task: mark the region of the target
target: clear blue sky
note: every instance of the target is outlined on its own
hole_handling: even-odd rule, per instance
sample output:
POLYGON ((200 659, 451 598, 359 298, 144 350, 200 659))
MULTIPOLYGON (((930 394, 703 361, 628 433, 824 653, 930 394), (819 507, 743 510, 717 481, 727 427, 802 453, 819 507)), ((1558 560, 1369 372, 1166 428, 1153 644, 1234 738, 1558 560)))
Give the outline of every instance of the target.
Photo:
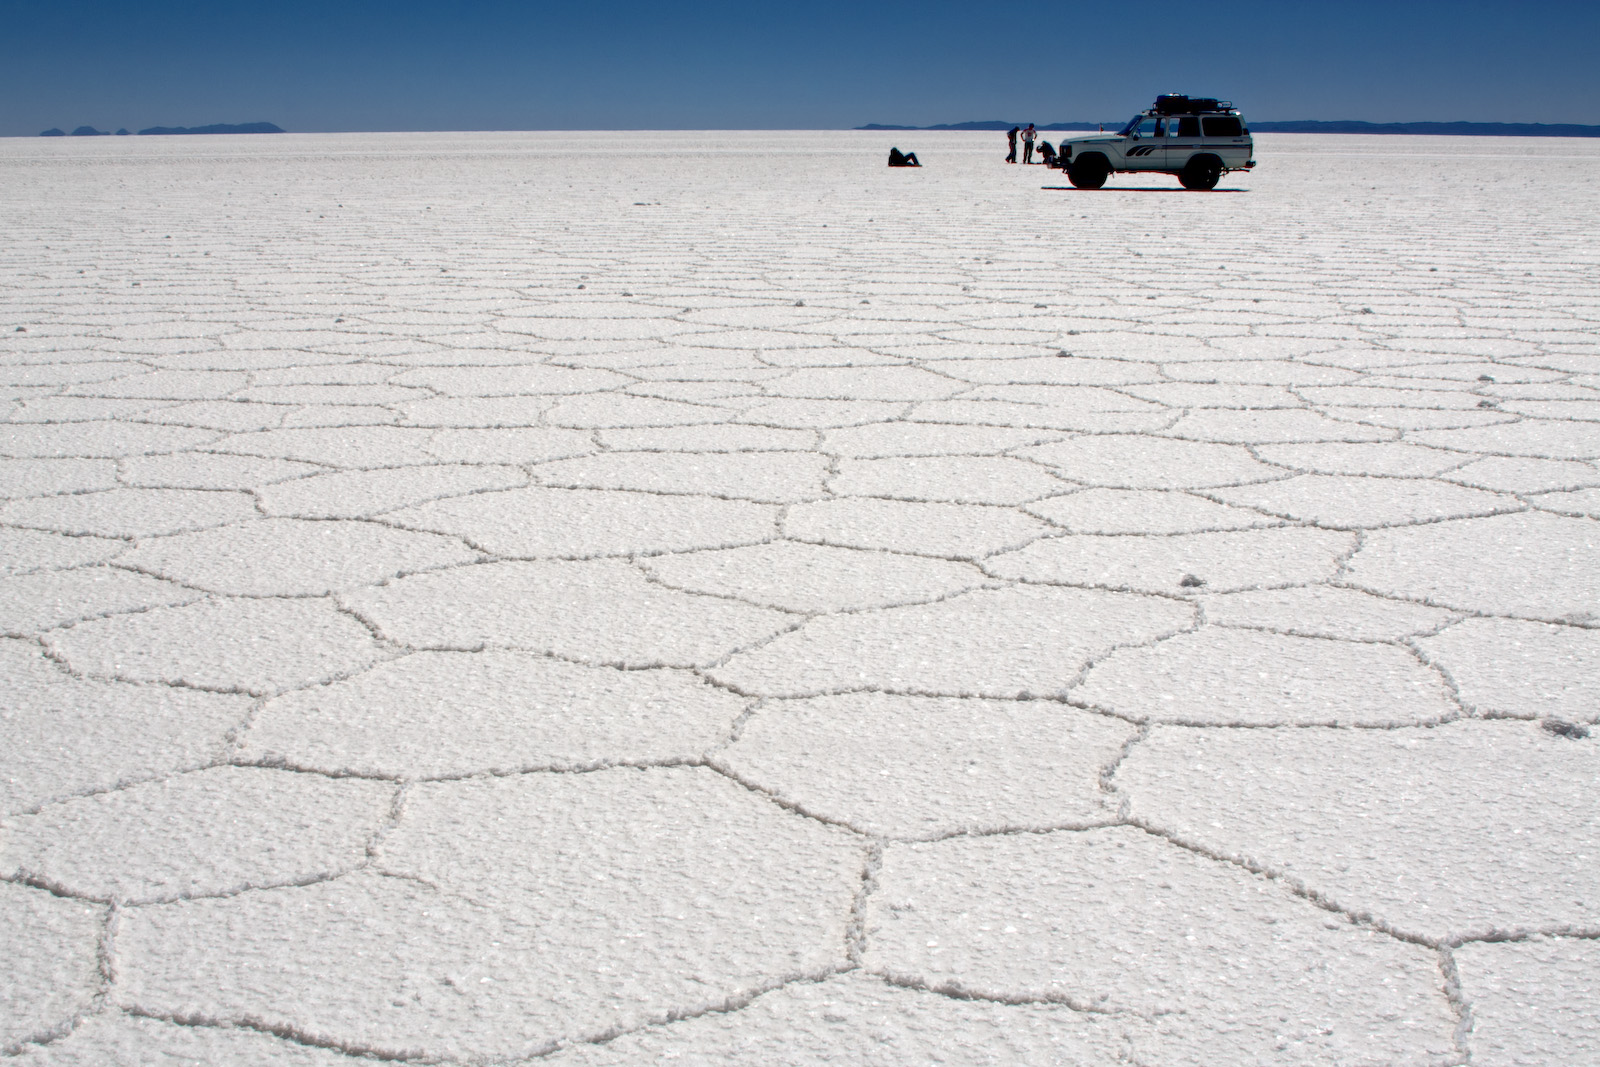
POLYGON ((567 2, 264 0, 236 4, 167 0, 0 0, 0 136, 87 124, 106 129, 266 120, 296 131, 643 128, 846 128, 870 122, 917 124, 993 119, 1043 122, 1125 116, 1163 90, 1230 97, 1256 119, 1476 120, 1600 123, 1600 3, 1374 2, 1113 3, 796 0, 787 3, 637 0, 571 0, 567 2))

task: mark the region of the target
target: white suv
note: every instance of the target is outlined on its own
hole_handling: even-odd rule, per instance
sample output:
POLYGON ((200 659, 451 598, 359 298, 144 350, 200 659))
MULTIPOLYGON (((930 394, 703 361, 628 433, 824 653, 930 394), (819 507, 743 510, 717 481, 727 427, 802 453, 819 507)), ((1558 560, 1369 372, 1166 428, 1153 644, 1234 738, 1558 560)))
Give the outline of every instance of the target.
POLYGON ((1154 107, 1138 114, 1117 134, 1099 134, 1062 141, 1056 164, 1066 171, 1072 185, 1080 189, 1100 189, 1112 172, 1158 172, 1176 175, 1185 189, 1211 190, 1227 171, 1253 169, 1253 141, 1242 117, 1230 102, 1170 94, 1157 97, 1154 107))

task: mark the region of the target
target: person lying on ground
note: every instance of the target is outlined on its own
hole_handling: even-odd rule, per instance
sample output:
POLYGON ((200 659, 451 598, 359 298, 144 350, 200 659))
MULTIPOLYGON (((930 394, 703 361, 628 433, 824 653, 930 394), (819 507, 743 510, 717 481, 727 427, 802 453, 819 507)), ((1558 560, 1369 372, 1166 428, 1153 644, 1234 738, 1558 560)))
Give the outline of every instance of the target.
POLYGON ((921 167, 915 153, 901 153, 897 147, 892 147, 889 154, 888 167, 921 167))

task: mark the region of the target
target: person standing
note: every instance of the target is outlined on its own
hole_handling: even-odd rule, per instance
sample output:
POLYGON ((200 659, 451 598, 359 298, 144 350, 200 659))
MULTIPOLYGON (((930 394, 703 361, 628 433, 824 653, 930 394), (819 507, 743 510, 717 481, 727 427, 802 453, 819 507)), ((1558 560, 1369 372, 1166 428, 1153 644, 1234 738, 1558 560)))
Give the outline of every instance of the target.
POLYGON ((1009 130, 1007 135, 1008 139, 1009 151, 1005 161, 1012 164, 1017 163, 1017 140, 1020 130, 1018 126, 1014 126, 1009 130))
POLYGON ((1031 165, 1036 135, 1035 125, 1030 122, 1021 134, 1024 144, 1024 154, 1023 163, 1031 165))

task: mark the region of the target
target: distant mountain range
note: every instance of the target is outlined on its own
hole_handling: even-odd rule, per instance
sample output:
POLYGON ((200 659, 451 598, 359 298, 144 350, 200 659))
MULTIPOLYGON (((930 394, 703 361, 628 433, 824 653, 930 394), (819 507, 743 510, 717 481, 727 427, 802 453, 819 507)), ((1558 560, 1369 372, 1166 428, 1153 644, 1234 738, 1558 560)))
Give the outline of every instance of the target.
MULTIPOLYGON (((91 126, 84 125, 72 130, 70 136, 105 136, 112 135, 107 131, 101 131, 91 126)), ((66 132, 58 128, 53 128, 42 132, 40 136, 52 137, 69 136, 66 132)), ((129 135, 130 131, 122 127, 115 134, 124 136, 129 135)))
MULTIPOLYGON (((1374 123, 1349 120, 1332 121, 1304 120, 1278 122, 1248 121, 1252 132, 1270 133, 1384 134, 1553 137, 1600 137, 1600 125, 1521 123, 1437 122, 1374 123)), ((995 121, 981 121, 918 127, 897 125, 871 124, 854 128, 860 130, 895 131, 949 130, 1005 132, 1018 123, 995 121)), ((1103 122, 1059 122, 1035 126, 1040 131, 1112 130, 1121 128, 1126 118, 1103 122)))
MULTIPOLYGON (((137 131, 141 135, 184 135, 284 133, 283 129, 270 122, 257 122, 242 124, 216 124, 198 127, 153 127, 137 131)), ((103 136, 109 134, 89 126, 79 126, 69 136, 103 136)), ((56 127, 42 132, 41 137, 68 136, 66 132, 56 127)), ((117 135, 129 135, 129 130, 119 128, 117 135)))

